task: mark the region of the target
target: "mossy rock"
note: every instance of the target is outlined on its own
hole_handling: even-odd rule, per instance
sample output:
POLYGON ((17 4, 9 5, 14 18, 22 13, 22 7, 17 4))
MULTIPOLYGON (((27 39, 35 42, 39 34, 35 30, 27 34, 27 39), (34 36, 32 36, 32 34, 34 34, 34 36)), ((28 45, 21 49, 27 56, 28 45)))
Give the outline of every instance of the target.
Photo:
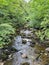
POLYGON ((39 57, 42 59, 42 62, 40 62, 44 65, 49 64, 49 58, 47 54, 43 54, 39 57))
POLYGON ((26 62, 22 63, 19 65, 30 65, 30 63, 26 62))
POLYGON ((42 46, 38 44, 39 45, 35 45, 35 53, 42 53, 40 52, 45 51, 45 46, 42 46))

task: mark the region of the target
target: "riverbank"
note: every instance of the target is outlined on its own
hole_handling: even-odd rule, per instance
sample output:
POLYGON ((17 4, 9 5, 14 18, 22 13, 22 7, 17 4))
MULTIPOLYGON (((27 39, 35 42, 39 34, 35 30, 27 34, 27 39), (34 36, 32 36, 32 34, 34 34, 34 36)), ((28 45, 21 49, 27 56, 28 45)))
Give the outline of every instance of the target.
POLYGON ((5 61, 5 63, 4 62, 2 63, 1 61, 0 64, 3 64, 3 65, 27 65, 28 64, 28 65, 41 65, 41 58, 40 57, 43 53, 45 53, 45 47, 42 46, 42 47, 40 46, 39 38, 35 35, 35 33, 37 30, 35 29, 33 30, 33 28, 30 29, 22 29, 18 31, 20 33, 15 37, 15 39, 13 43, 12 46, 9 46, 9 48, 8 49, 7 48, 4 51, 6 53, 7 57, 4 57, 4 59, 3 60, 5 61), (37 46, 38 45, 38 46, 37 46), (38 48, 37 48, 38 47, 38 48))

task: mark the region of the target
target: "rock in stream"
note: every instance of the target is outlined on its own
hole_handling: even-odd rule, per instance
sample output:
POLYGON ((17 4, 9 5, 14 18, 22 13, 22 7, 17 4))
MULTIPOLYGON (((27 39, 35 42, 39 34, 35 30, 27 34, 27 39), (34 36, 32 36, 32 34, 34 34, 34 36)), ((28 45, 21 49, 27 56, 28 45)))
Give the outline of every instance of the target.
POLYGON ((35 48, 34 50, 34 47, 31 47, 30 44, 32 44, 32 38, 30 36, 30 39, 25 37, 28 36, 33 32, 28 30, 23 31, 25 30, 21 31, 20 32, 22 36, 22 32, 25 36, 22 38, 23 37, 18 35, 15 40, 15 41, 12 46, 14 48, 19 51, 14 53, 13 54, 12 59, 7 61, 6 61, 4 65, 39 65, 35 63, 34 62, 36 58, 36 54, 34 52, 35 48), (24 45, 24 43, 25 43, 25 44, 24 45))

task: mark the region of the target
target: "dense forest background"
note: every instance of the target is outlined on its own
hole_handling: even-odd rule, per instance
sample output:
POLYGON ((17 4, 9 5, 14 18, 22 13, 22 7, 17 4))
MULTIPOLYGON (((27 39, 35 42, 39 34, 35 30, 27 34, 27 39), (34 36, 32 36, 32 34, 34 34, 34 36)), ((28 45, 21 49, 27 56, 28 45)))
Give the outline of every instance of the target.
POLYGON ((15 32, 18 28, 22 27, 26 24, 27 27, 31 27, 34 28, 39 29, 39 31, 35 33, 37 34, 37 35, 40 39, 42 41, 46 39, 49 39, 49 0, 39 0, 41 1, 37 0, 31 0, 27 3, 26 1, 22 0, 0 0, 0 47, 1 47, 5 44, 7 44, 11 42, 11 41, 10 37, 15 34, 15 32))

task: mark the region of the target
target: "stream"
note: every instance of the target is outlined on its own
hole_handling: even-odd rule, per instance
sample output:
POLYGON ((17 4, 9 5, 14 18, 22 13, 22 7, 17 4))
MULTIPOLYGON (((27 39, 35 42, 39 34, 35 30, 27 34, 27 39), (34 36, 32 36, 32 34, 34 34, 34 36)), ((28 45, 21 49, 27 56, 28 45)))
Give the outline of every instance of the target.
POLYGON ((36 45, 32 43, 32 40, 31 36, 33 35, 32 32, 33 31, 27 30, 21 30, 20 33, 20 35, 17 35, 14 42, 12 46, 13 47, 19 51, 12 54, 12 59, 5 61, 4 65, 39 65, 37 64, 41 65, 37 62, 36 63, 36 58, 37 56, 34 51, 35 50, 34 45, 36 45), (22 35, 23 35, 23 36, 22 37, 22 35), (29 38, 28 39, 28 37, 29 37, 29 38), (31 47, 31 45, 32 45, 32 46, 31 47))

